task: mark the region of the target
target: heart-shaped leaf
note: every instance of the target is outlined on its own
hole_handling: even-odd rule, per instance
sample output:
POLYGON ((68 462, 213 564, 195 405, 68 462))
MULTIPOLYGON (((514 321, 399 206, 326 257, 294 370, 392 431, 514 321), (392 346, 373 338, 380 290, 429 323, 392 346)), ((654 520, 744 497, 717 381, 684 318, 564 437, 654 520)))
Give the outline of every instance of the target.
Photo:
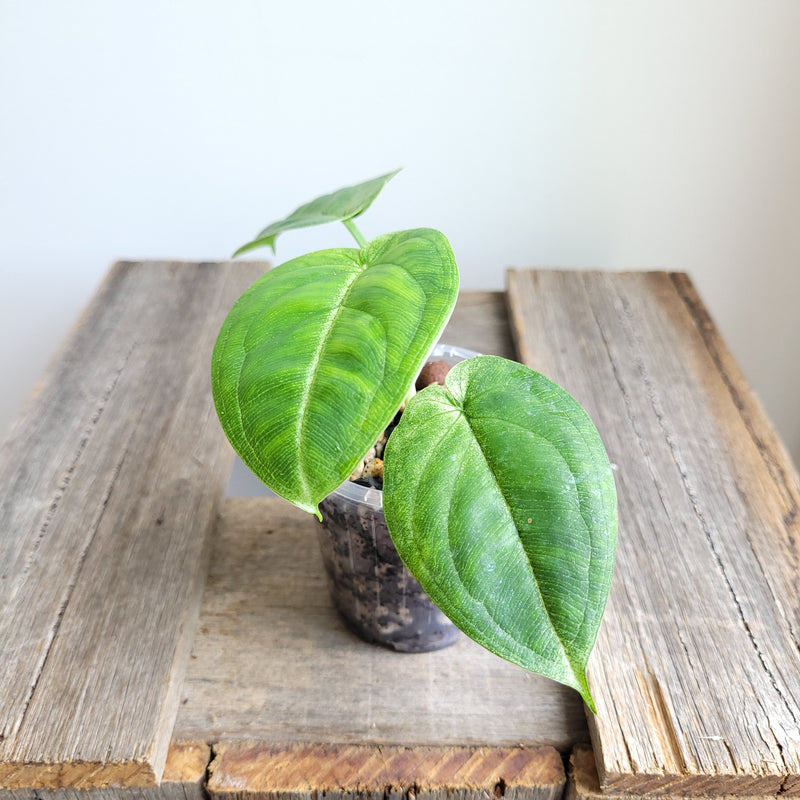
POLYGON ((584 671, 596 637, 610 587, 616 540, 616 494, 612 472, 600 437, 585 411, 567 392, 527 367, 492 356, 479 356, 456 365, 447 376, 445 387, 431 386, 413 397, 388 442, 385 455, 384 508, 392 538, 404 562, 436 604, 473 639, 501 657, 577 689, 594 710, 584 671))
POLYGON ((239 248, 233 256, 237 256, 260 247, 269 246, 274 252, 276 239, 279 234, 285 231, 352 219, 360 215, 370 206, 387 182, 400 171, 397 170, 354 186, 342 188, 332 193, 319 197, 312 201, 301 206, 285 218, 267 226, 250 242, 239 248))
POLYGON ((301 256, 271 270, 250 287, 232 308, 220 331, 212 359, 212 386, 215 404, 223 429, 240 457, 268 487, 305 510, 316 513, 318 502, 347 478, 393 417, 452 312, 458 289, 458 273, 452 250, 444 235, 428 228, 383 235, 359 249, 332 249, 301 256))

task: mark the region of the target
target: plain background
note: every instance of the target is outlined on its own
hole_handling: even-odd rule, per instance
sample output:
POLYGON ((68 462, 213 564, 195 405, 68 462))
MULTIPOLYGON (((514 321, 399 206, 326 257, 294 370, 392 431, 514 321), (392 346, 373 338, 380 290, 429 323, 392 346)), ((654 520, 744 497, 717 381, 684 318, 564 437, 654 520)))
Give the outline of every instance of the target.
MULTIPOLYGON (((689 271, 731 347, 796 459, 800 459, 800 313, 800 2, 782 2, 653 2, 361 1, 268 3, 249 0, 206 2, 0 1, 0 381, 0 431, 9 426, 31 386, 111 263, 118 258, 222 259, 269 222, 318 194, 404 166, 360 224, 365 236, 421 225, 442 228, 454 245, 465 288, 502 288, 507 266, 592 267, 619 270, 663 268, 689 271)), ((346 230, 329 226, 279 240, 279 261, 309 249, 350 244, 346 230)))

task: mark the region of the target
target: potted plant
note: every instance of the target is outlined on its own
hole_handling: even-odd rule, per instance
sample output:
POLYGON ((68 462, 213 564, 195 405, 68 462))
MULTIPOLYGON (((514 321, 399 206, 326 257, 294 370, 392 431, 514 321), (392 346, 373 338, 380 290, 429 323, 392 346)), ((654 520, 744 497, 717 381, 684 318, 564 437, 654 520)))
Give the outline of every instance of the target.
POLYGON ((345 481, 405 404, 403 414, 385 445, 382 503, 388 530, 399 556, 437 607, 471 638, 503 658, 575 688, 594 711, 585 670, 600 624, 610 586, 616 541, 616 494, 609 462, 597 431, 580 405, 564 390, 524 365, 494 356, 476 356, 457 363, 440 383, 414 393, 414 381, 450 317, 458 293, 458 272, 451 248, 443 233, 426 228, 391 233, 366 241, 354 223, 396 172, 315 199, 267 227, 235 255, 273 244, 284 231, 340 220, 354 237, 358 247, 322 250, 295 258, 267 272, 236 301, 220 331, 212 359, 212 390, 222 428, 244 462, 274 492, 321 519, 319 504, 345 481))

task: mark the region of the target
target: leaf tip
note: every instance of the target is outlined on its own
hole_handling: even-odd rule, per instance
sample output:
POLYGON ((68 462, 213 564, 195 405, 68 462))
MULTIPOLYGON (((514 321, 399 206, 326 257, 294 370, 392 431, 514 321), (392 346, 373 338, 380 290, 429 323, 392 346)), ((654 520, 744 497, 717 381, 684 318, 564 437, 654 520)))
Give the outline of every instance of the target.
POLYGON ((298 499, 285 498, 294 505, 301 510, 311 514, 315 516, 319 522, 322 522, 322 516, 317 504, 313 502, 308 502, 298 499))
POLYGON ((575 675, 577 683, 575 687, 581 696, 584 702, 592 714, 597 714, 597 710, 596 705, 588 685, 585 670, 580 674, 575 675))
POLYGON ((275 242, 277 234, 255 239, 241 246, 233 253, 232 258, 235 258, 260 247, 269 246, 274 256, 275 252, 276 254, 275 242))

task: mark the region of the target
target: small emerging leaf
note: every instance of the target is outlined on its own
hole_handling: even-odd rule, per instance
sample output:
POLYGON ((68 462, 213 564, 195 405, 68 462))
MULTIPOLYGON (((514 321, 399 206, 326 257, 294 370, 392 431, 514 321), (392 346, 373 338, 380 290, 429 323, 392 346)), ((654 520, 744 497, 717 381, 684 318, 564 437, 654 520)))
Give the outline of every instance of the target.
POLYGON ((316 513, 318 503, 346 479, 395 414, 451 314, 458 292, 458 273, 452 250, 444 235, 428 228, 379 236, 362 249, 330 249, 295 258, 264 274, 235 304, 222 326, 212 357, 212 388, 219 419, 231 444, 248 467, 271 489, 305 510, 316 513))
POLYGON ((369 207, 388 181, 398 173, 400 169, 351 187, 346 187, 320 197, 299 207, 286 218, 270 224, 259 233, 254 240, 242 246, 234 253, 234 257, 261 247, 268 246, 275 252, 275 240, 280 233, 290 230, 356 218, 369 207))
POLYGON ((437 606, 473 639, 499 656, 577 689, 594 711, 585 675, 586 664, 595 641, 610 587, 616 542, 616 494, 612 472, 600 437, 585 411, 567 392, 527 367, 492 356, 480 356, 455 365, 443 386, 430 386, 411 399, 385 450, 384 508, 391 536, 402 559, 437 606))

